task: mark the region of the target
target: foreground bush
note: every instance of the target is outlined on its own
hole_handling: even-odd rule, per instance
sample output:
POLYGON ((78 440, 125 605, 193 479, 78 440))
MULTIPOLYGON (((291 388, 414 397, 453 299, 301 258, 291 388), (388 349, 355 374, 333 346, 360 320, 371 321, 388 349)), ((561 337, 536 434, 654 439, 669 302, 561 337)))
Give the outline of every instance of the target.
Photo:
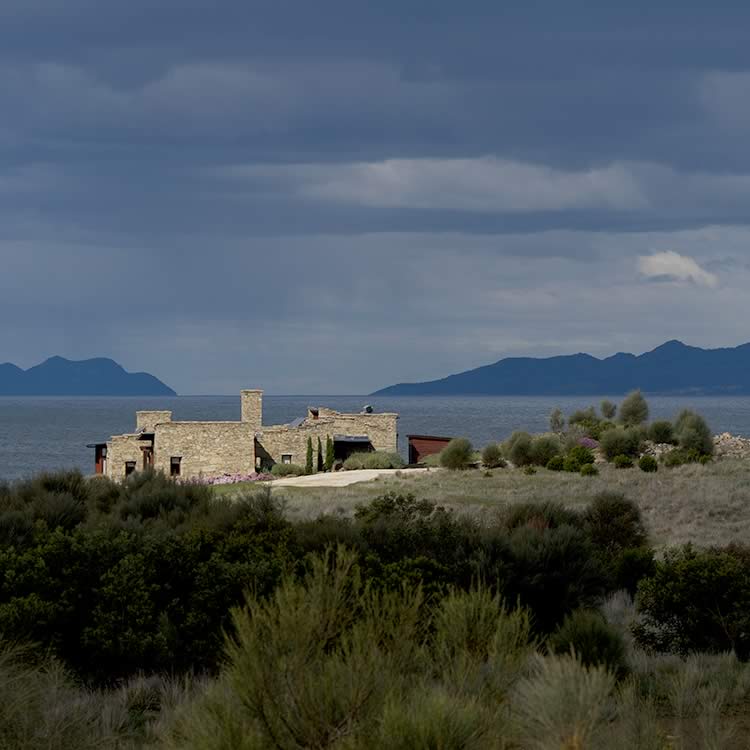
POLYGON ((634 464, 633 460, 630 456, 626 455, 617 455, 613 460, 613 465, 618 469, 627 469, 632 468, 634 464))
POLYGON ((395 453, 380 451, 353 453, 344 461, 343 468, 347 470, 376 469, 400 469, 404 467, 405 463, 399 454, 395 453))
MULTIPOLYGON (((292 522, 284 516, 283 505, 264 490, 224 499, 205 487, 183 487, 156 474, 116 485, 106 480, 86 481, 75 489, 78 480, 14 485, 0 496, 0 628, 6 638, 32 640, 40 651, 53 653, 78 677, 92 684, 110 683, 140 673, 215 672, 219 667, 223 631, 231 631, 230 610, 241 603, 246 590, 262 598, 272 596, 285 572, 305 573, 309 554, 320 554, 331 545, 344 544, 359 555, 360 572, 368 585, 380 591, 399 591, 406 582, 439 601, 450 589, 469 590, 477 581, 530 611, 536 632, 547 634, 573 609, 589 605, 621 585, 620 556, 603 552, 606 546, 583 513, 554 504, 514 505, 504 517, 485 523, 413 496, 387 493, 357 509, 353 518, 337 514, 292 522), (70 503, 70 487, 82 498, 83 512, 58 524, 50 510, 59 504, 56 487, 70 503)), ((630 561, 626 580, 637 582, 638 565, 630 561)))
POLYGON ((642 457, 639 461, 639 467, 643 472, 650 473, 654 473, 658 471, 658 463, 656 459, 652 456, 647 455, 642 457))
POLYGON ((444 468, 452 470, 464 470, 470 467, 474 460, 474 453, 473 448, 469 440, 464 438, 457 438, 450 441, 446 447, 440 452, 440 465, 444 468))
POLYGON ((620 632, 607 623, 599 611, 579 609, 568 615, 546 643, 551 653, 562 655, 575 655, 585 667, 603 667, 613 674, 622 677, 627 672, 626 651, 625 643, 620 632))
POLYGON ((638 606, 641 617, 635 629, 636 638, 642 646, 656 650, 686 654, 693 651, 705 651, 715 653, 734 651, 741 660, 750 659, 750 550, 745 547, 733 546, 722 549, 701 550, 688 546, 667 551, 663 560, 657 562, 654 574, 640 582, 638 589, 638 606))

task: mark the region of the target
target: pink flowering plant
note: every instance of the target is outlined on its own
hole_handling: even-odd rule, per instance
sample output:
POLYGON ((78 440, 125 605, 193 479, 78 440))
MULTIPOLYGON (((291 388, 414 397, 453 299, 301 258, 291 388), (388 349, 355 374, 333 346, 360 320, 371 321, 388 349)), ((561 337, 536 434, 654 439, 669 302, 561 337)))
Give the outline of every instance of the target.
POLYGON ((237 473, 233 474, 224 474, 219 476, 209 477, 202 476, 186 480, 184 484, 207 485, 211 486, 218 485, 225 485, 250 482, 259 482, 270 481, 275 478, 272 474, 264 472, 253 472, 248 474, 237 473))

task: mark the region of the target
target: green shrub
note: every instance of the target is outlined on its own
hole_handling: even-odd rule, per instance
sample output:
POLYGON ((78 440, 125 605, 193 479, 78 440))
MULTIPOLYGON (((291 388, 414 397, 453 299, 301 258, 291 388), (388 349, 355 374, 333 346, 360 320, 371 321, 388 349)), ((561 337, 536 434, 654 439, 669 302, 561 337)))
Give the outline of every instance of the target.
POLYGON ((615 419, 617 412, 617 406, 609 400, 603 400, 600 406, 600 411, 602 416, 604 420, 611 421, 615 419))
POLYGON ((636 428, 626 428, 619 427, 605 431, 601 436, 600 443, 600 448, 605 457, 611 461, 618 455, 624 455, 635 457, 639 455, 642 444, 642 433, 636 428))
POLYGON ((306 473, 304 467, 296 464, 291 464, 275 463, 271 469, 272 476, 279 478, 298 476, 304 475, 306 473))
POLYGON ((491 443, 486 446, 482 452, 482 462, 485 467, 490 468, 497 468, 504 465, 501 450, 499 445, 495 443, 491 443))
POLYGON ((444 468, 452 470, 464 470, 470 467, 474 459, 474 454, 472 446, 469 440, 465 438, 455 438, 449 442, 440 454, 440 465, 444 468))
POLYGON ((634 464, 633 460, 630 456, 626 455, 619 455, 614 458, 613 463, 616 469, 627 469, 632 468, 634 464))
POLYGON ((700 462, 702 456, 696 449, 687 450, 680 448, 676 448, 664 454, 662 460, 665 466, 669 468, 673 468, 687 464, 700 462))
POLYGON ((360 452, 351 454, 344 462, 343 467, 346 470, 379 469, 399 469, 404 467, 405 463, 398 453, 394 453, 382 451, 370 451, 368 452, 360 452))
POLYGON ((565 418, 562 411, 557 407, 551 414, 549 420, 549 425, 551 433, 560 434, 565 430, 565 418))
MULTIPOLYGON (((576 658, 567 655, 549 657, 537 660, 531 673, 520 681, 514 693, 514 708, 524 741, 518 746, 535 750, 565 750, 610 747, 612 731, 612 694, 615 688, 615 677, 602 667, 585 668, 576 658)), ((656 748, 664 745, 638 743, 638 747, 656 748)), ((636 744, 625 744, 621 747, 636 748, 636 744)))
POLYGON ((695 651, 719 653, 734 651, 742 661, 750 658, 750 551, 747 547, 733 546, 724 548, 699 549, 688 546, 667 550, 662 560, 656 562, 654 575, 640 582, 637 601, 640 618, 634 629, 637 641, 644 647, 656 650, 684 654, 695 651))
POLYGON ((701 455, 698 461, 700 464, 704 466, 713 462, 713 456, 704 454, 705 455, 701 455))
POLYGON ((421 463, 425 466, 431 468, 437 468, 441 466, 441 452, 430 454, 422 458, 421 463))
POLYGON ((595 464, 595 455, 591 449, 583 445, 576 445, 569 450, 566 456, 578 462, 580 466, 588 464, 595 464))
POLYGON ((533 438, 528 432, 518 431, 513 433, 509 439, 504 443, 503 448, 504 455, 517 467, 522 467, 533 463, 533 438))
POLYGON ((508 573, 503 589, 506 601, 518 601, 532 611, 535 630, 540 633, 551 633, 567 614, 577 608, 594 606, 604 591, 608 590, 608 573, 584 530, 567 524, 554 528, 542 528, 530 523, 512 531, 508 541, 508 573))
POLYGON ((324 471, 324 457, 322 445, 320 437, 318 437, 317 442, 316 468, 316 472, 320 472, 324 471))
POLYGON ((598 468, 593 464, 587 464, 582 464, 580 471, 581 476, 585 477, 589 477, 598 476, 599 472, 598 468))
POLYGON ((653 442, 659 444, 673 444, 674 440, 674 429, 672 423, 666 420, 654 421, 649 427, 648 432, 648 438, 653 442))
POLYGON ((626 396, 619 408, 619 419, 621 423, 627 427, 637 426, 647 422, 649 415, 649 407, 647 402, 640 390, 635 390, 626 396))
POLYGON ((523 473, 530 476, 534 475, 538 472, 537 471, 534 465, 530 464, 523 467, 523 473))
POLYGON ((581 469, 581 465, 577 458, 569 456, 566 456, 563 461, 563 470, 566 472, 575 473, 579 473, 581 469))
POLYGON ((654 550, 650 547, 646 545, 639 547, 631 547, 622 549, 613 554, 608 556, 604 562, 609 571, 611 579, 612 590, 626 590, 631 597, 635 597, 640 581, 654 574, 655 566, 654 550))
POLYGON ((546 466, 550 459, 560 454, 561 448, 559 439, 554 435, 543 435, 537 437, 532 440, 531 449, 531 462, 537 466, 546 466))
POLYGON ((548 648, 551 653, 562 655, 573 653, 584 666, 589 667, 602 666, 617 677, 623 677, 627 671, 625 642, 619 631, 608 623, 600 613, 592 610, 578 609, 568 615, 547 642, 548 648))
POLYGON ((703 417, 689 410, 683 410, 675 422, 674 434, 679 447, 687 451, 695 451, 700 455, 712 455, 714 451, 714 446, 712 433, 703 417))
POLYGON ((602 422, 597 415, 594 407, 588 407, 587 409, 574 412, 569 418, 568 422, 571 427, 576 428, 584 436, 598 440, 602 430, 602 422))
POLYGON ((559 455, 554 455, 548 462, 546 468, 551 471, 564 471, 564 460, 563 456, 559 455))
POLYGON ((598 422, 599 420, 593 405, 584 409, 579 409, 569 416, 568 423, 571 425, 576 425, 594 422, 598 422))
POLYGON ((658 471, 658 463, 655 457, 647 455, 642 457, 639 461, 639 467, 643 472, 650 473, 654 473, 658 471))
POLYGON ((638 548, 647 544, 648 536, 638 506, 620 493, 602 492, 596 496, 583 514, 584 527, 594 545, 609 554, 628 548, 638 548))

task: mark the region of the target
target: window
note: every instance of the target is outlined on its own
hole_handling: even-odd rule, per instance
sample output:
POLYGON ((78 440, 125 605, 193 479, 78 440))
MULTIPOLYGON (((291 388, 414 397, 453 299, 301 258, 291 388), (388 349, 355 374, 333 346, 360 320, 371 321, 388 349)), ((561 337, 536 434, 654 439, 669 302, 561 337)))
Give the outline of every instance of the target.
POLYGON ((174 477, 176 476, 180 476, 181 472, 181 457, 170 457, 170 475, 174 477))
POLYGON ((136 461, 125 461, 125 476, 128 476, 135 472, 136 465, 136 461))
POLYGON ((284 464, 291 464, 292 462, 292 454, 282 454, 281 457, 281 463, 284 464))

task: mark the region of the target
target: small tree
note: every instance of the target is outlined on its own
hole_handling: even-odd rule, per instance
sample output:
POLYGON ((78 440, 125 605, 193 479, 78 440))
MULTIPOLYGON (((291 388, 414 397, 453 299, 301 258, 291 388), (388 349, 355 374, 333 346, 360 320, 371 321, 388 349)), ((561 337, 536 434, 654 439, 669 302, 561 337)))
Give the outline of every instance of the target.
POLYGON ((321 441, 320 437, 318 437, 317 442, 317 452, 316 471, 319 472, 323 471, 324 467, 324 460, 321 441))
POLYGON ((625 398, 620 407, 619 414, 619 420, 626 426, 637 426, 647 422, 649 415, 649 408, 647 402, 639 389, 631 393, 625 398))
POLYGON ((549 420, 550 431, 557 434, 562 433, 565 429, 565 418, 560 408, 556 408, 551 414, 549 420))
POLYGON ((329 434, 326 439, 326 447, 325 456, 324 467, 326 471, 331 471, 333 468, 335 459, 334 452, 334 447, 332 439, 329 434))
POLYGON ((609 400, 605 400, 601 402, 600 408, 601 414, 604 419, 611 421, 615 419, 617 412, 617 406, 609 400))
POLYGON ((308 436, 307 445, 305 473, 309 475, 313 473, 313 449, 312 438, 308 436))
POLYGON ((711 431, 703 417, 689 410, 684 410, 677 418, 674 428, 674 435, 680 447, 687 451, 696 451, 701 455, 712 455, 714 451, 714 445, 711 431))
POLYGON ((471 464, 473 457, 473 449, 471 444, 468 439, 462 438, 457 438, 450 441, 446 447, 440 452, 440 465, 445 468, 453 470, 460 470, 467 469, 471 464))
POLYGON ((502 454, 499 445, 496 443, 489 443, 484 449, 482 453, 482 462, 486 468, 496 468, 502 466, 503 464, 502 454))

